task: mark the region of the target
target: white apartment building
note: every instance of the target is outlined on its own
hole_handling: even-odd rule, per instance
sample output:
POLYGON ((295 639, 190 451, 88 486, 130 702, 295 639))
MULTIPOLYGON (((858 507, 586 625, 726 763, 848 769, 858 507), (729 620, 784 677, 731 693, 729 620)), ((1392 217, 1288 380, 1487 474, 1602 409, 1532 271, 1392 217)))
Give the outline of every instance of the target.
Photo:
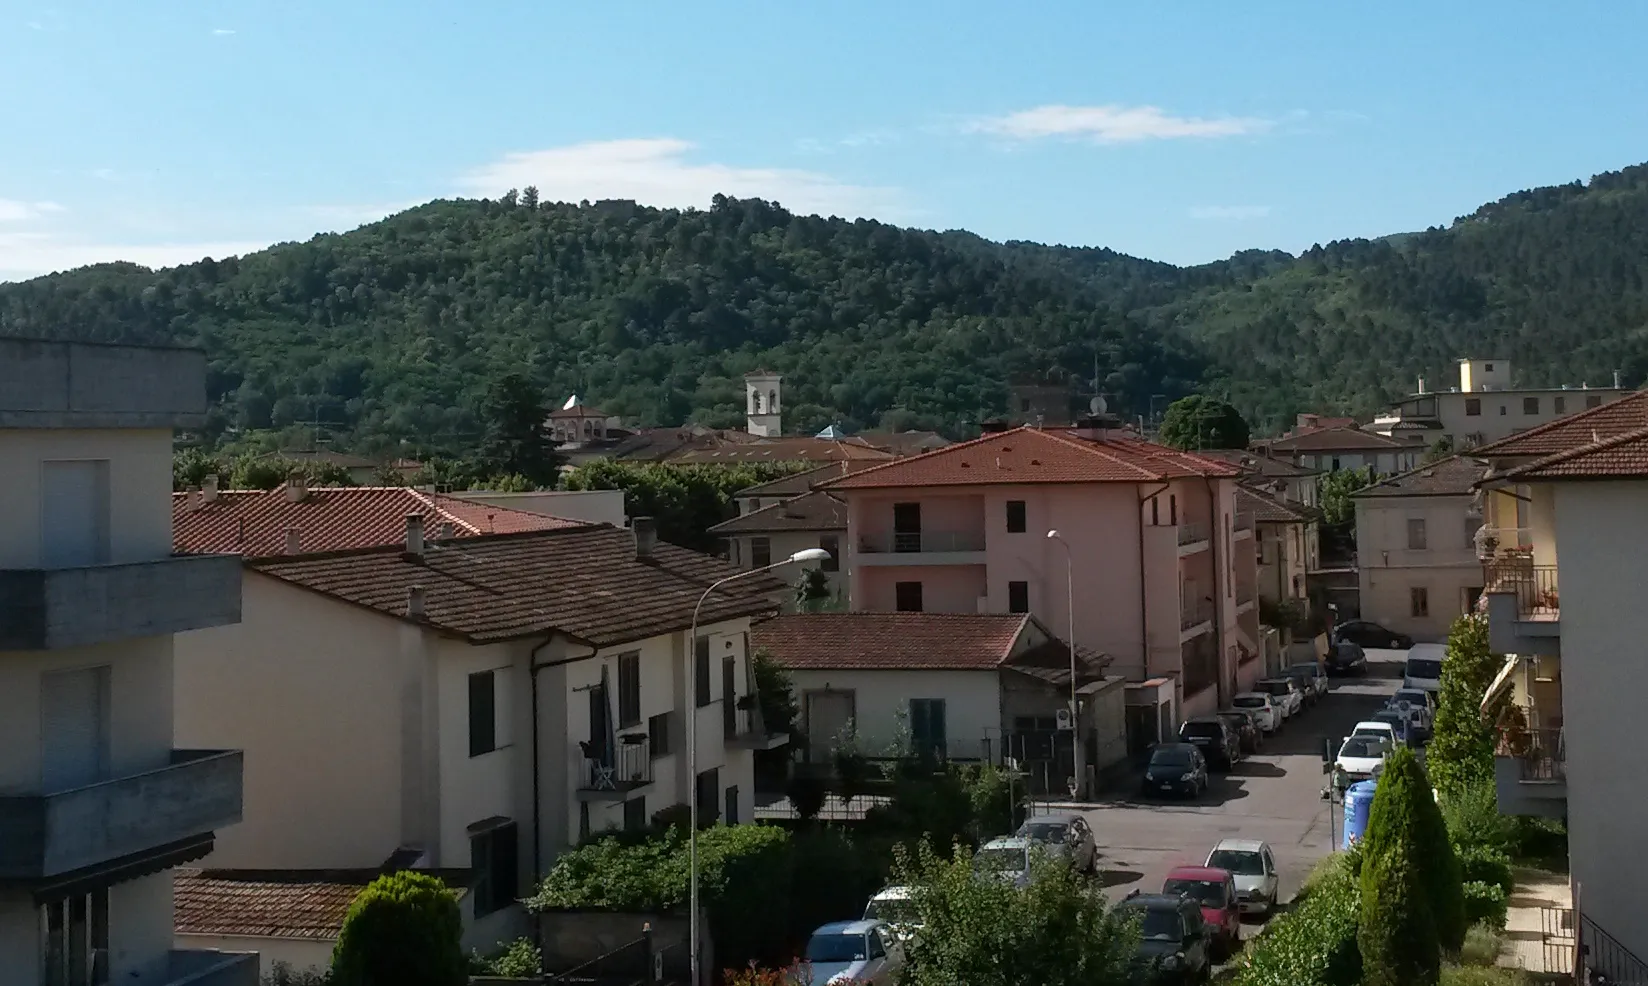
POLYGON ((256 986, 258 956, 173 948, 173 868, 209 853, 217 830, 240 821, 242 757, 238 750, 178 744, 173 733, 173 634, 236 623, 240 617, 240 564, 233 556, 173 556, 170 504, 173 429, 204 423, 206 357, 192 350, 0 339, 0 509, 11 522, 0 528, 0 986, 256 986))
MULTIPOLYGON (((806 549, 821 548, 831 553, 828 559, 805 566, 822 569, 833 601, 846 600, 846 572, 850 563, 845 502, 817 486, 875 463, 856 461, 844 461, 824 465, 739 491, 734 497, 740 515, 711 528, 709 532, 727 540, 727 555, 734 565, 747 570, 762 567, 806 549)), ((801 566, 786 576, 791 582, 799 578, 801 566)))
POLYGON ((1474 609, 1484 586, 1481 563, 1476 554, 1476 531, 1482 524, 1481 509, 1475 502, 1475 485, 1488 471, 1483 461, 1457 455, 1372 485, 1354 494, 1361 616, 1422 641, 1443 642, 1455 618, 1474 609))
POLYGON ((1648 392, 1641 392, 1476 450, 1495 470, 1484 484, 1485 526, 1479 543, 1485 566, 1490 647, 1509 659, 1484 708, 1494 712, 1497 696, 1509 694, 1511 705, 1500 714, 1496 775, 1501 811, 1566 817, 1581 960, 1613 982, 1639 981, 1648 953, 1648 923, 1641 919, 1641 793, 1648 785, 1648 770, 1638 742, 1642 695, 1648 690, 1648 664, 1641 660, 1648 626, 1642 591, 1648 577, 1648 392))
POLYGON ((1382 434, 1430 445, 1440 440, 1457 450, 1497 441, 1559 418, 1616 400, 1630 392, 1620 386, 1620 374, 1615 371, 1611 386, 1590 386, 1530 388, 1514 386, 1511 361, 1503 358, 1463 358, 1458 360, 1458 385, 1446 391, 1427 391, 1425 378, 1419 378, 1416 392, 1373 421, 1369 428, 1382 434))

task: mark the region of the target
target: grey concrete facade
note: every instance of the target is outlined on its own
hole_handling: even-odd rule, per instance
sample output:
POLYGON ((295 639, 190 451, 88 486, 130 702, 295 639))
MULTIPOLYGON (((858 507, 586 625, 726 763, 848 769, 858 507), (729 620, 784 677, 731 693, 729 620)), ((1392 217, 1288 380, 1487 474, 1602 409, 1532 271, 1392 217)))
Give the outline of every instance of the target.
POLYGON ((55 793, 0 797, 0 880, 30 881, 58 875, 201 836, 241 820, 243 759, 241 751, 180 751, 173 751, 173 763, 164 767, 55 793))
POLYGON ((207 405, 205 381, 206 359, 203 351, 190 349, 0 338, 0 428, 193 428, 204 424, 207 405))
POLYGON ((0 650, 52 650, 236 624, 241 620, 241 559, 233 555, 173 556, 153 561, 59 569, 0 569, 0 650))

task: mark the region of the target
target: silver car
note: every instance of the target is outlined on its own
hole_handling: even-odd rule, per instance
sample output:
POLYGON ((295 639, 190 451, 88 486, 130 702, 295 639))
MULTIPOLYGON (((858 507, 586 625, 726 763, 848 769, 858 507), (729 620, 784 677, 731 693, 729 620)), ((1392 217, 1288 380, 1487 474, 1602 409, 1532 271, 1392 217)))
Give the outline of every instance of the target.
POLYGON ((1014 836, 1028 840, 1042 847, 1051 855, 1065 860, 1078 872, 1093 872, 1096 860, 1096 846, 1092 831, 1081 815, 1067 812, 1031 816, 1023 822, 1014 836))
POLYGON ((1279 894, 1279 876, 1271 849, 1267 843, 1255 840, 1225 839, 1216 845, 1207 858, 1206 866, 1226 870, 1232 874, 1236 887, 1241 911, 1268 914, 1275 908, 1279 894))
POLYGON ((1020 887, 1028 886, 1031 878, 1032 851, 1036 844, 1029 839, 1014 836, 995 838, 979 849, 973 859, 974 870, 979 876, 1020 887))

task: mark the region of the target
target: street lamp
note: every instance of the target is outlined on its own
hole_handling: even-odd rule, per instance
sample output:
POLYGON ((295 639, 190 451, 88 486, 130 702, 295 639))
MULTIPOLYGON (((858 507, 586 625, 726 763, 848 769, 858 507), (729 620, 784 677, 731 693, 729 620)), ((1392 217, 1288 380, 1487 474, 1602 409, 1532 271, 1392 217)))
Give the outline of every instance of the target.
POLYGON ((1070 657, 1070 695, 1072 742, 1072 772, 1071 795, 1073 800, 1081 786, 1080 740, 1077 667, 1075 635, 1075 619, 1073 601, 1073 575, 1072 552, 1069 544, 1057 529, 1046 532, 1046 539, 1057 542, 1064 550, 1066 565, 1068 636, 1068 646, 1070 657))
MULTIPOLYGON (((808 548, 797 552, 784 559, 766 566, 741 572, 719 579, 706 588, 694 608, 689 635, 688 677, 690 682, 690 706, 687 713, 689 723, 687 743, 688 770, 693 787, 689 799, 689 937, 690 966, 692 986, 700 986, 700 972, 698 853, 698 789, 697 785, 698 677, 696 673, 697 631, 701 608, 709 596, 721 586, 790 564, 825 560, 831 553, 822 548, 808 548)), ((724 696, 724 701, 732 701, 730 697, 724 696)))

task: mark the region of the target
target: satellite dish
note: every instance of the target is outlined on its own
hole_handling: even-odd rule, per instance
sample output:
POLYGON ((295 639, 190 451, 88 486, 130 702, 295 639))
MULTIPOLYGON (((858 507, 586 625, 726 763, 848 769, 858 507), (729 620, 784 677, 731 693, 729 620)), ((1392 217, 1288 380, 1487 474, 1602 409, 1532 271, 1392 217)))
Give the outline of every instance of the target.
POLYGON ((1107 404, 1103 397, 1099 395, 1095 395, 1090 401, 1089 405, 1091 413, 1096 416, 1104 414, 1107 409, 1107 404))
POLYGON ((562 406, 562 410, 568 410, 572 409, 578 405, 578 395, 572 394, 562 406))

